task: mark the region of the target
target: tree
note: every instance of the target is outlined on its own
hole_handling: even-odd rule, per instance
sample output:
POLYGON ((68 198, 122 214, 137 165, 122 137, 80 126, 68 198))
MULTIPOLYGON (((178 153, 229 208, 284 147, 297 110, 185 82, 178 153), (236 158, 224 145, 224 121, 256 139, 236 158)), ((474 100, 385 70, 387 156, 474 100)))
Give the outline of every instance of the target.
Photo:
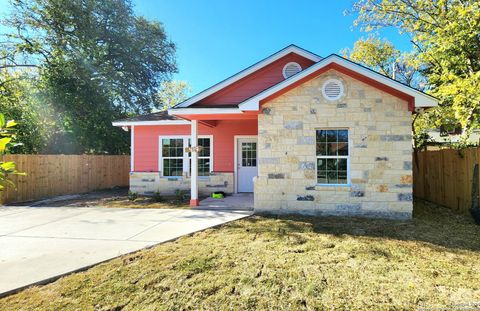
POLYGON ((6 115, 15 120, 23 120, 16 125, 16 144, 10 148, 10 152, 15 153, 38 153, 43 151, 55 123, 51 109, 47 106, 42 106, 39 101, 35 100, 35 96, 37 93, 35 86, 35 79, 26 72, 10 72, 7 70, 0 70, 0 110, 6 115))
POLYGON ((346 57, 354 61, 405 84, 418 89, 423 89, 426 83, 425 78, 421 73, 421 65, 415 61, 416 57, 413 53, 403 53, 399 50, 395 48, 391 42, 385 39, 382 40, 374 36, 370 36, 366 39, 362 38, 354 43, 353 49, 344 49, 341 53, 346 57))
POLYGON ((188 98, 188 94, 191 90, 191 89, 187 82, 183 81, 174 80, 172 81, 166 81, 162 82, 161 86, 161 90, 158 94, 158 106, 159 110, 166 110, 184 101, 188 98))
POLYGON ((83 152, 108 153, 120 153, 128 151, 128 135, 120 129, 111 127, 111 121, 133 114, 149 112, 155 107, 155 103, 162 81, 170 79, 171 73, 176 72, 175 55, 175 45, 168 39, 162 24, 135 15, 130 2, 126 0, 74 0, 70 1, 54 0, 12 0, 13 13, 11 17, 5 20, 8 32, 4 36, 7 42, 3 51, 4 68, 20 68, 29 67, 38 68, 39 91, 38 98, 47 104, 52 106, 57 117, 57 129, 46 149, 51 152, 74 153, 83 152))
MULTIPOLYGON (((15 130, 16 122, 13 120, 6 121, 3 113, 0 113, 0 156, 3 156, 7 151, 9 146, 14 143, 15 135, 15 130)), ((6 185, 9 185, 15 187, 15 185, 8 176, 12 175, 24 175, 26 174, 17 171, 15 162, 9 161, 3 161, 3 158, 0 162, 0 191, 3 191, 6 185)))
POLYGON ((464 138, 468 136, 472 128, 479 126, 478 116, 480 105, 480 43, 480 2, 475 0, 361 0, 354 4, 354 11, 358 13, 356 24, 368 31, 388 27, 395 27, 402 33, 409 35, 418 57, 418 61, 422 62, 425 67, 424 74, 428 79, 430 87, 429 92, 441 99, 441 107, 437 111, 438 119, 435 125, 457 123, 461 125, 464 138))
POLYGON ((342 50, 342 54, 353 61, 360 63, 370 68, 387 76, 392 77, 393 67, 399 57, 401 52, 394 47, 392 43, 386 40, 382 40, 373 36, 371 36, 366 39, 361 38, 354 43, 353 49, 346 49, 342 50))

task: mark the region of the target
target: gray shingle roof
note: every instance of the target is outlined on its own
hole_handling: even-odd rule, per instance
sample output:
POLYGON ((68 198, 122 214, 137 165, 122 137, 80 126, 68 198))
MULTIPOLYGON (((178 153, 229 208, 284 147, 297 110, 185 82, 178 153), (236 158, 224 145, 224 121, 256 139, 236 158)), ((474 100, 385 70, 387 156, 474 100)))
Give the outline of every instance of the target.
POLYGON ((144 115, 141 115, 121 120, 116 120, 116 122, 132 122, 147 121, 151 121, 172 120, 183 120, 179 118, 168 114, 168 111, 159 111, 161 112, 156 112, 144 115))

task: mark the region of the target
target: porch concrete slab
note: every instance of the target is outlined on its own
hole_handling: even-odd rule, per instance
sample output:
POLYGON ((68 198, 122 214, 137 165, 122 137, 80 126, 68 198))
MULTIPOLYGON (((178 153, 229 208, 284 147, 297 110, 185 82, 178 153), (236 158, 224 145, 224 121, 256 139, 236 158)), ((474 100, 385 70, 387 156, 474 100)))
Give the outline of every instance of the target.
POLYGON ((0 237, 0 297, 30 285, 44 283, 69 273, 81 270, 101 262, 132 252, 180 237, 187 234, 248 216, 250 212, 162 209, 86 208, 64 207, 46 208, 42 207, 0 207, 0 227, 3 233, 0 237))
POLYGON ((254 202, 253 193, 237 193, 235 194, 226 196, 222 199, 215 199, 210 197, 205 199, 200 202, 200 208, 206 209, 219 210, 253 210, 254 202))

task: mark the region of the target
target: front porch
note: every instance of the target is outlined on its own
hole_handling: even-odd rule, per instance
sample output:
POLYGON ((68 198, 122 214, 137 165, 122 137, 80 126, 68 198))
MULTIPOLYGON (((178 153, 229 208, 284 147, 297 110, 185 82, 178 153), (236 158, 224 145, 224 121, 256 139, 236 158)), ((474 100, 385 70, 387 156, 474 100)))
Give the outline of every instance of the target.
POLYGON ((202 208, 253 210, 254 203, 253 198, 253 179, 258 175, 257 158, 258 130, 258 113, 254 112, 245 113, 237 109, 225 108, 200 108, 196 109, 170 109, 168 113, 179 118, 189 121, 190 133, 185 151, 188 155, 189 161, 188 178, 190 182, 190 206, 202 208), (206 190, 200 189, 202 175, 199 170, 200 164, 200 156, 204 153, 205 147, 199 144, 200 132, 200 127, 207 128, 214 133, 210 139, 218 145, 220 140, 222 144, 223 154, 214 154, 213 149, 218 149, 211 145, 207 147, 210 158, 208 164, 211 168, 210 175, 218 173, 218 164, 213 165, 211 160, 217 158, 222 160, 221 164, 233 169, 233 183, 223 183, 234 187, 223 200, 208 198, 200 202, 198 193, 206 190), (228 130, 221 130, 219 126, 225 127, 226 121, 228 130))

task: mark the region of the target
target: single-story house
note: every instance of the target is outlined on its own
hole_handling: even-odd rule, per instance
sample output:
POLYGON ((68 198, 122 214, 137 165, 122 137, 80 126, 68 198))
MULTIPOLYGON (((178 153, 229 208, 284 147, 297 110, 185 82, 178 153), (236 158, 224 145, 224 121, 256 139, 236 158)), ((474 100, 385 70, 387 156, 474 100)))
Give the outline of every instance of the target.
POLYGON ((255 212, 286 213, 301 213, 325 215, 357 215, 409 219, 412 213, 412 113, 438 105, 435 98, 335 54, 323 58, 297 46, 291 45, 197 94, 168 110, 114 122, 115 126, 129 127, 131 134, 131 161, 130 190, 138 193, 149 194, 158 191, 163 194, 174 193, 177 189, 190 190, 192 207, 198 205, 198 193, 209 194, 214 191, 229 193, 253 192, 255 212))

